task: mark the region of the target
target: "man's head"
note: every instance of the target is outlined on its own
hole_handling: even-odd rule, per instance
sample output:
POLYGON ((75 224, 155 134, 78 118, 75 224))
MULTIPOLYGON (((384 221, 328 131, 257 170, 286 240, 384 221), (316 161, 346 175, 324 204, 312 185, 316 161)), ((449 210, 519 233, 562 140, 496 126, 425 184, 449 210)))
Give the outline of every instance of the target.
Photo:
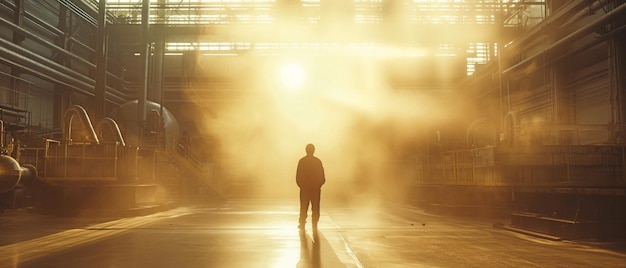
POLYGON ((315 146, 312 144, 307 144, 305 148, 307 155, 313 155, 315 151, 315 146))

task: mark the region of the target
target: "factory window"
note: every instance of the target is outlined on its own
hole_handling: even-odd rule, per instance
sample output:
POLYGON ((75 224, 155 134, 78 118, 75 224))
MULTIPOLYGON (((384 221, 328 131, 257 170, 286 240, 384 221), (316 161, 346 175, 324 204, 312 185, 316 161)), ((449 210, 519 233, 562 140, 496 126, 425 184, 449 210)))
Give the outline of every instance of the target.
MULTIPOLYGON (((480 1, 458 0, 407 0, 403 1, 369 0, 356 0, 339 2, 315 0, 301 0, 297 6, 298 21, 311 25, 317 24, 329 17, 332 21, 335 16, 344 16, 338 20, 343 23, 352 21, 356 27, 362 26, 382 24, 391 29, 400 29, 409 30, 424 27, 455 27, 459 25, 480 29, 496 24, 496 14, 508 14, 503 23, 505 27, 528 27, 542 21, 545 15, 545 0, 528 2, 521 0, 488 0, 480 1), (323 13, 332 8, 338 8, 342 12, 335 12, 330 15, 323 13)), ((273 0, 151 0, 150 23, 181 25, 191 25, 195 24, 226 26, 235 24, 240 25, 270 25, 277 22, 277 5, 281 1, 273 0)), ((282 42, 243 40, 232 42, 221 42, 217 36, 216 42, 184 43, 173 42, 168 44, 166 52, 173 53, 194 50, 211 52, 206 55, 238 54, 242 51, 254 49, 266 53, 276 54, 286 49, 291 51, 295 50, 307 54, 317 53, 321 50, 336 49, 349 49, 350 53, 365 55, 374 52, 377 57, 385 53, 382 48, 388 43, 366 41, 340 45, 330 42, 282 42)), ((409 41, 406 48, 400 54, 407 56, 422 56, 428 54, 449 57, 465 57, 467 64, 467 75, 473 74, 477 67, 493 59, 497 52, 496 45, 478 37, 466 41, 456 42, 452 45, 441 41, 431 44, 427 43, 422 47, 409 41)), ((115 19, 113 23, 123 23, 136 24, 141 23, 141 0, 107 0, 107 8, 115 19)))

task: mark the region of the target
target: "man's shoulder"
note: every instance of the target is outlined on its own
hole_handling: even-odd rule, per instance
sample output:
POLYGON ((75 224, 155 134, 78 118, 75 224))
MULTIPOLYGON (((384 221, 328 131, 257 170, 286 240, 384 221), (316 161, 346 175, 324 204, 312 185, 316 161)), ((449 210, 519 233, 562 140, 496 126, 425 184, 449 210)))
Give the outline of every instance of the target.
POLYGON ((306 156, 302 157, 299 161, 299 163, 306 162, 310 163, 315 162, 320 162, 321 164, 321 160, 318 158, 314 156, 306 156))

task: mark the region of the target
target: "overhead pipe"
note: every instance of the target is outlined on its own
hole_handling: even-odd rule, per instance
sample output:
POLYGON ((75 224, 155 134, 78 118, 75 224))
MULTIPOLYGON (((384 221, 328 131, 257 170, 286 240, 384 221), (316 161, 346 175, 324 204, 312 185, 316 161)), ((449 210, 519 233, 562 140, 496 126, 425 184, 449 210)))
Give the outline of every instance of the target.
POLYGON ((34 54, 23 47, 15 44, 4 39, 0 38, 0 52, 19 60, 20 61, 25 61, 31 65, 41 68, 47 71, 57 71, 64 78, 68 78, 72 80, 72 82, 76 82, 85 87, 93 87, 88 83, 89 79, 81 74, 79 73, 40 55, 34 54), (61 69, 65 72, 60 72, 61 69))
POLYGON ((514 42, 507 44, 507 48, 515 47, 525 43, 531 38, 540 32, 545 29, 551 29, 563 25, 564 20, 576 21, 582 16, 589 13, 581 11, 587 11, 587 9, 580 9, 589 6, 591 11, 596 10, 602 7, 602 3, 597 7, 593 7, 593 1, 589 0, 585 1, 571 1, 558 9, 558 12, 550 16, 545 17, 541 24, 542 27, 535 27, 530 29, 528 34, 520 36, 518 39, 514 40, 514 42))
MULTIPOLYGON (((0 22, 5 25, 13 31, 18 33, 23 36, 33 40, 37 43, 47 45, 45 46, 53 51, 61 54, 64 56, 70 57, 71 59, 76 60, 84 64, 89 65, 93 68, 95 68, 95 64, 70 52, 58 46, 51 43, 47 40, 41 37, 18 25, 11 22, 0 17, 0 22)), ((83 44, 80 46, 91 49, 87 46, 83 44)))
POLYGON ((45 21, 40 17, 31 13, 26 10, 25 9, 24 16, 25 18, 32 21, 46 30, 56 35, 61 36, 65 33, 58 28, 50 24, 45 21))
MULTIPOLYGON (((74 71, 55 63, 51 63, 59 66, 56 69, 36 61, 19 53, 7 49, 7 46, 17 46, 10 42, 5 42, 5 40, 0 38, 0 58, 8 62, 14 66, 52 81, 66 86, 78 92, 92 97, 95 94, 83 88, 93 88, 92 84, 69 75, 67 73, 73 73, 78 74, 74 71), (24 63, 29 64, 27 66, 22 63, 24 63)), ((107 86, 107 94, 117 99, 121 103, 126 102, 133 97, 107 86), (112 92, 118 93, 114 95, 112 92)), ((41 60, 41 56, 26 52, 27 53, 41 60)), ((22 47, 18 49, 25 51, 22 47)))
MULTIPOLYGON (((0 23, 1 23, 9 27, 10 29, 38 42, 38 43, 46 45, 46 47, 51 49, 55 52, 62 54, 66 56, 90 66, 90 67, 95 68, 95 64, 63 49, 38 36, 23 28, 18 26, 13 23, 2 18, 0 18, 0 23)), ((40 56, 27 50, 20 46, 18 46, 13 43, 5 43, 5 46, 9 46, 12 44, 14 49, 18 49, 22 55, 31 55, 31 57, 35 57, 40 56)), ((66 69, 71 72, 76 72, 72 70, 55 62, 51 61, 47 58, 38 58, 38 60, 45 62, 49 65, 51 65, 55 68, 62 68, 66 69)), ((125 101, 127 101, 133 97, 129 97, 129 93, 127 93, 114 89, 116 91, 125 98, 125 101)), ((73 74, 81 77, 80 78, 86 81, 91 81, 94 85, 95 81, 78 73, 73 74)), ((112 75, 110 74, 107 72, 108 75, 112 75)), ((0 40, 5 41, 1 39, 0 40)))
POLYGON ((622 5, 612 10, 604 15, 604 16, 572 33, 556 42, 543 51, 533 55, 518 63, 508 68, 501 73, 506 74, 516 69, 529 63, 539 56, 550 53, 567 43, 574 41, 579 38, 594 31, 595 28, 604 23, 608 23, 612 19, 617 16, 626 11, 626 4, 622 4, 622 5))
POLYGON ((58 46, 52 44, 47 40, 35 34, 24 28, 5 19, 0 17, 0 23, 7 26, 11 30, 20 34, 41 44, 50 44, 48 48, 52 49, 55 52, 62 54, 73 59, 89 65, 92 67, 95 67, 95 65, 89 61, 65 50, 58 46))
POLYGON ((0 109, 0 118, 1 118, 5 115, 7 115, 12 116, 17 118, 21 118, 25 116, 23 112, 1 108, 0 109))
POLYGON ((92 15, 85 11, 88 7, 85 5, 80 5, 76 4, 79 3, 83 2, 81 1, 59 0, 59 3, 67 8, 79 17, 94 26, 97 26, 97 19, 95 19, 92 15), (78 3, 73 3, 76 2, 78 3))

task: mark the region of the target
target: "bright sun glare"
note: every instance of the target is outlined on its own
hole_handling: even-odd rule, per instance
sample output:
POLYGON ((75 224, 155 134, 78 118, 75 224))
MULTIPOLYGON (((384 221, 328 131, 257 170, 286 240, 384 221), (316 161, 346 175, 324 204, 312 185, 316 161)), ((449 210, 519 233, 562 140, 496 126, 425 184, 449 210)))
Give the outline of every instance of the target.
POLYGON ((301 89, 306 79, 306 71, 303 65, 299 63, 295 62, 289 62, 284 64, 280 67, 279 74, 279 78, 282 85, 286 88, 290 90, 294 90, 301 89))

